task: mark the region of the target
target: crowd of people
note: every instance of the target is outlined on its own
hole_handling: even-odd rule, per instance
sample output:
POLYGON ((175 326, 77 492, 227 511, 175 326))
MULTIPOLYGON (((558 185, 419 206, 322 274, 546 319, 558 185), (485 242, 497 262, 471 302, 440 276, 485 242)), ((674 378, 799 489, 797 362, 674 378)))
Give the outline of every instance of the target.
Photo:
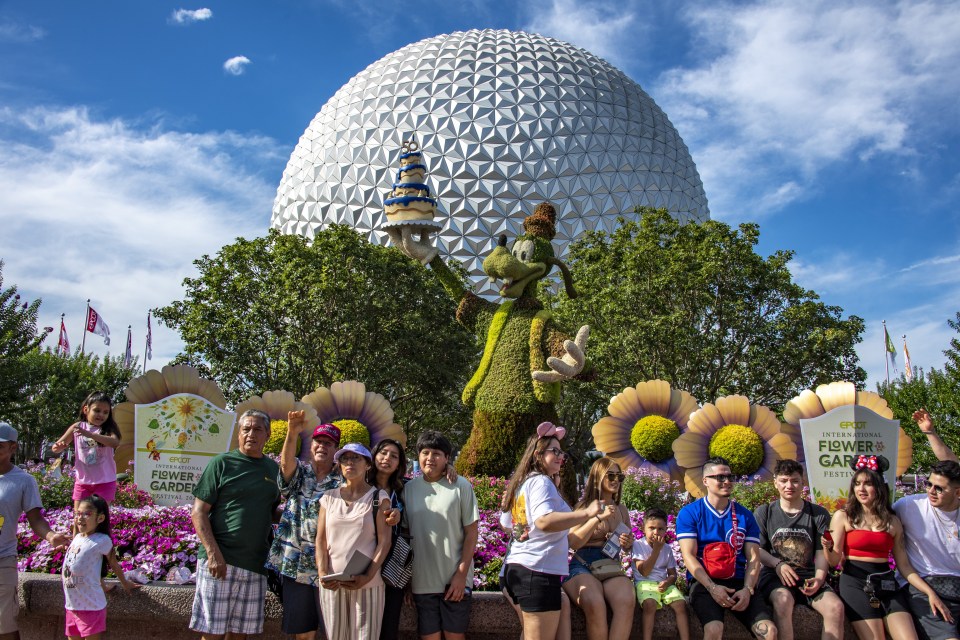
MULTIPOLYGON (((680 509, 674 529, 686 571, 687 597, 677 588, 678 564, 667 538, 668 514, 653 508, 644 514, 642 537, 635 538, 621 494, 625 474, 614 460, 602 456, 589 468, 581 501, 571 507, 559 490, 564 461, 564 428, 543 422, 530 438, 503 497, 501 523, 511 539, 501 574, 501 588, 520 616, 524 640, 570 639, 570 606, 582 607, 590 640, 628 639, 639 606, 644 640, 652 639, 657 609, 671 608, 680 640, 689 638, 688 605, 700 620, 705 638, 722 638, 727 610, 757 638, 792 638, 794 605, 806 604, 823 616, 822 639, 841 639, 847 619, 860 639, 876 638, 949 640, 960 638, 960 463, 936 432, 927 412, 913 414, 939 460, 928 472, 925 494, 905 496, 892 505, 886 476, 889 464, 881 455, 856 457, 846 506, 833 514, 803 498, 803 467, 794 460, 779 460, 774 473, 779 499, 751 511, 730 498, 736 478, 724 458, 710 458, 703 467, 704 496, 680 509), (831 581, 830 567, 842 567, 838 581, 831 581)), ((213 457, 195 487, 192 519, 201 544, 190 627, 208 640, 262 633, 268 574, 283 597, 282 630, 300 640, 396 638, 404 599, 415 604, 419 636, 425 640, 464 639, 469 624, 479 512, 472 485, 452 470, 452 443, 440 432, 422 432, 415 447, 421 473, 408 480, 403 444, 392 440, 340 446, 341 433, 333 423, 315 426, 307 460, 297 459, 301 431, 306 427, 303 411, 291 411, 279 464, 263 453, 270 431, 270 417, 252 409, 238 418, 238 449, 213 457), (384 568, 395 560, 406 572, 406 578, 384 568)), ((86 467, 78 478, 72 535, 52 531, 43 517, 36 481, 12 462, 18 435, 14 427, 0 422, 0 640, 17 639, 16 521, 24 512, 33 531, 57 547, 67 547, 63 573, 68 638, 99 638, 106 628, 105 567, 112 567, 126 589, 137 587, 123 577, 110 536, 109 505, 112 487, 100 468, 119 441, 108 397, 92 394, 56 447, 61 450, 73 442, 86 467)))

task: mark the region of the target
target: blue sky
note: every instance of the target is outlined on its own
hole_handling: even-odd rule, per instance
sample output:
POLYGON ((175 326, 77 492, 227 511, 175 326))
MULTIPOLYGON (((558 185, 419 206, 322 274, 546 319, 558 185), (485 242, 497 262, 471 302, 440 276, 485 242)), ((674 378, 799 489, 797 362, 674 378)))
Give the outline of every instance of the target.
MULTIPOLYGON (((299 137, 328 98, 351 77, 381 57, 409 43, 434 35, 472 28, 523 29, 568 41, 605 58, 636 79, 667 113, 692 151, 716 220, 761 224, 761 252, 794 249, 795 280, 868 323, 859 353, 872 385, 884 375, 881 320, 886 320, 899 350, 905 333, 914 365, 940 367, 952 333, 946 323, 960 308, 960 213, 960 127, 960 4, 953 2, 806 2, 592 1, 554 0, 393 3, 368 0, 239 1, 198 3, 105 1, 94 3, 10 0, 0 3, 0 248, 5 284, 16 284, 27 298, 43 298, 41 325, 55 326, 64 312, 72 345, 79 344, 87 297, 112 327, 111 353, 123 353, 127 324, 134 325, 134 354, 143 355, 146 310, 182 297, 181 280, 193 273, 192 261, 234 239, 265 234, 281 173, 299 137)), ((175 333, 154 324, 154 366, 162 365, 182 347, 175 333)), ((86 346, 99 354, 108 351, 101 338, 89 335, 86 346)))

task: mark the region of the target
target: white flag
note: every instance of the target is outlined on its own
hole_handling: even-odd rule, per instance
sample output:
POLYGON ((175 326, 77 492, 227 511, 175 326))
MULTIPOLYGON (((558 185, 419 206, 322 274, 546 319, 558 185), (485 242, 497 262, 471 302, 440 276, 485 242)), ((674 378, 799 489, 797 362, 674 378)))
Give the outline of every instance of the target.
MULTIPOLYGON (((146 345, 146 359, 148 360, 152 359, 152 334, 150 313, 148 312, 147 324, 146 345)), ((145 362, 144 364, 144 370, 145 368, 145 362)))
POLYGON ((109 328, 101 316, 91 307, 89 306, 86 327, 86 331, 94 333, 103 337, 104 339, 105 345, 110 346, 110 332, 109 328))
POLYGON ((132 328, 128 325, 128 335, 127 339, 125 356, 124 361, 124 367, 129 368, 132 364, 132 328))

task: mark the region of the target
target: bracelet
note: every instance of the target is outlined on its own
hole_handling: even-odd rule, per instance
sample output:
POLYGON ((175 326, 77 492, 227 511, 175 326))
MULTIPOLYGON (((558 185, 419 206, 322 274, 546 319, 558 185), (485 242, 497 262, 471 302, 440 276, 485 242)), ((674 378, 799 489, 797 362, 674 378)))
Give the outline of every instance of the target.
POLYGON ((594 518, 596 518, 598 521, 598 523, 602 524, 602 521, 599 515, 595 515, 594 518))

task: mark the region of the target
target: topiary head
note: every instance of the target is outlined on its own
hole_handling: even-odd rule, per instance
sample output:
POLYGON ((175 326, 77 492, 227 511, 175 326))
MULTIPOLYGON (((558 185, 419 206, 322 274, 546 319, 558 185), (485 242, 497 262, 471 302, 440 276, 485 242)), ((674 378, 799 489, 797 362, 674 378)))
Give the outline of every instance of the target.
POLYGON ((722 457, 729 461, 729 465, 733 474, 740 476, 753 474, 760 468, 765 454, 763 440, 754 430, 744 425, 728 424, 716 431, 711 438, 708 447, 708 457, 722 457))
POLYGON ((648 415, 637 421, 632 429, 630 439, 632 445, 639 455, 650 461, 659 463, 673 456, 672 443, 680 436, 680 430, 676 423, 668 418, 658 415, 648 415))
POLYGON ((498 245, 484 261, 483 268, 487 275, 495 279, 502 279, 504 283, 500 290, 500 295, 509 298, 517 298, 523 295, 533 296, 536 292, 536 283, 548 275, 553 266, 558 266, 563 273, 568 294, 571 298, 576 296, 569 272, 565 265, 555 257, 552 241, 556 234, 555 224, 556 212, 551 203, 545 202, 538 205, 532 214, 523 220, 524 232, 518 235, 509 251, 507 249, 507 237, 501 234, 498 245))

